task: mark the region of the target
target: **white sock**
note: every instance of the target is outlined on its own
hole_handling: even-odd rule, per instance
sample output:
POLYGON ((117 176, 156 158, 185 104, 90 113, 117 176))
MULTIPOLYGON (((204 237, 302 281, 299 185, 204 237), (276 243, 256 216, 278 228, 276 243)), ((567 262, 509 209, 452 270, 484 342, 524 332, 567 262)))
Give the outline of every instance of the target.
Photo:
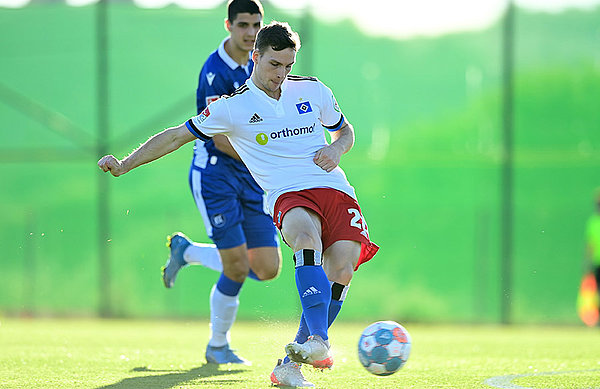
POLYGON ((222 272, 223 268, 220 255, 216 245, 212 244, 196 243, 194 242, 185 249, 183 257, 185 261, 190 264, 199 264, 216 271, 222 272))
POLYGON ((239 305, 239 300, 238 296, 229 296, 222 293, 217 289, 215 284, 211 290, 210 299, 211 321, 210 325, 211 333, 211 337, 209 341, 209 345, 215 347, 219 347, 229 343, 230 339, 229 331, 234 323, 239 305))

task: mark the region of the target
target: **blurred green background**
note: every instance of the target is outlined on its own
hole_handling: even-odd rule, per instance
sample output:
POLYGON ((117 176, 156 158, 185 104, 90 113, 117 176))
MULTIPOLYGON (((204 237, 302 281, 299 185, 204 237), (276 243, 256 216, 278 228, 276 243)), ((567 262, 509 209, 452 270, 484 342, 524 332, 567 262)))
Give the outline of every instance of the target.
MULTIPOLYGON (((219 274, 196 266, 182 270, 172 291, 163 288, 159 270, 168 256, 164 236, 179 229, 197 241, 209 241, 187 185, 192 145, 117 179, 102 174, 96 165, 99 143, 121 158, 159 129, 179 124, 195 113, 195 88, 202 63, 226 35, 223 25, 224 6, 213 10, 188 10, 172 6, 159 9, 141 9, 128 2, 110 2, 106 10, 106 79, 98 78, 98 6, 70 7, 61 2, 34 2, 20 9, 0 8, 0 144, 0 313, 43 315, 106 315, 128 317, 208 317, 208 293, 219 274), (98 192, 106 184, 110 235, 99 244, 98 192), (107 87, 106 124, 102 124, 98 83, 107 87), (99 140, 99 125, 107 132, 99 140)), ((504 244, 502 230, 503 113, 502 20, 487 29, 428 38, 396 39, 367 36, 348 20, 329 24, 302 13, 287 13, 265 3, 266 20, 287 20, 304 41, 293 74, 315 74, 334 91, 342 109, 356 129, 357 141, 353 151, 343 157, 342 166, 357 191, 373 240, 382 247, 378 255, 356 273, 341 319, 392 319, 400 321, 495 322, 502 320, 504 244)), ((536 13, 517 9, 514 20, 514 149, 511 269, 507 292, 511 323, 578 323, 575 306, 584 253, 584 224, 593 209, 593 192, 600 182, 600 7, 590 11, 536 13)), ((279 279, 261 284, 248 279, 242 291, 239 319, 295 319, 299 311, 290 250, 283 246, 284 265, 279 279)))

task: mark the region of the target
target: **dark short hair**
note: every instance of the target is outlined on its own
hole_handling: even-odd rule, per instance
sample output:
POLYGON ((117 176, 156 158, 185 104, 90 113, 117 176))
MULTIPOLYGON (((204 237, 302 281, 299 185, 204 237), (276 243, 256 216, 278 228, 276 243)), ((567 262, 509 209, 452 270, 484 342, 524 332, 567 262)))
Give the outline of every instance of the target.
POLYGON ((259 0, 229 0, 228 5, 228 19, 232 24, 239 13, 260 14, 262 18, 264 15, 263 6, 259 0))
POLYGON ((273 21, 271 23, 265 26, 258 32, 255 43, 255 51, 263 52, 269 47, 276 51, 280 51, 290 47, 296 51, 300 49, 301 44, 298 34, 292 30, 288 23, 273 21))

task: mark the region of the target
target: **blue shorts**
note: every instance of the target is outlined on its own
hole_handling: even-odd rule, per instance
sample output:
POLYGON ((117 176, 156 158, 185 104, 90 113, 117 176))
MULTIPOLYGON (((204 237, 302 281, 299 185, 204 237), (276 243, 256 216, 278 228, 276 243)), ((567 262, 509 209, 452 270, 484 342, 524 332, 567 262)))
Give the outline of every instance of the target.
POLYGON ((189 180, 191 189, 194 199, 203 219, 207 234, 220 250, 235 247, 246 243, 248 248, 265 247, 279 247, 279 242, 275 226, 267 210, 264 192, 255 181, 246 167, 243 163, 217 150, 208 151, 203 147, 198 147, 190 169, 189 180))

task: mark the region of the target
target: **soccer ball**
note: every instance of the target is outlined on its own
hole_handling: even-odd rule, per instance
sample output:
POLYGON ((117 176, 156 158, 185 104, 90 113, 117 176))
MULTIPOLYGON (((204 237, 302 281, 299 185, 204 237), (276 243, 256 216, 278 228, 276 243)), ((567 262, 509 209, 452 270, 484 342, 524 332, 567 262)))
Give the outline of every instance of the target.
POLYGON ((411 348, 411 339, 409 334, 403 326, 393 321, 378 321, 368 326, 362 333, 358 345, 359 360, 366 370, 373 374, 383 376, 390 375, 394 373, 404 366, 409 356, 411 348))

